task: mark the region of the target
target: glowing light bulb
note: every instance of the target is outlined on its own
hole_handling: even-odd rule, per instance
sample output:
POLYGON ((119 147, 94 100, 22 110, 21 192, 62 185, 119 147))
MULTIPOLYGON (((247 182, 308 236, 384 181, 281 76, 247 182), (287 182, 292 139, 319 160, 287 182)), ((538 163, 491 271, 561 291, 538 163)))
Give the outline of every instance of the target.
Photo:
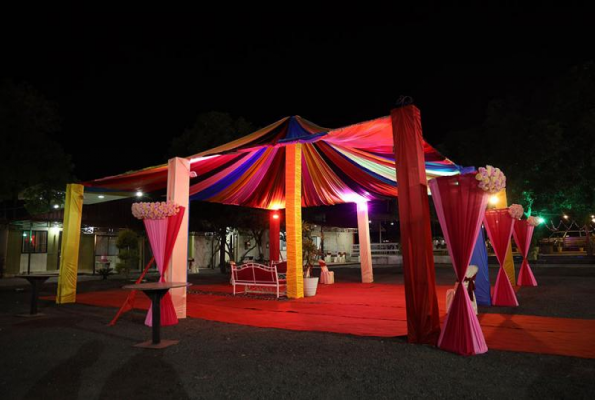
POLYGON ((58 209, 59 208, 59 204, 58 206, 57 204, 53 206, 54 209, 58 209))
POLYGON ((563 217, 564 219, 568 219, 569 218, 568 215, 564 215, 563 217))
POLYGON ((545 222, 545 219, 542 217, 538 217, 538 221, 540 224, 545 222))
POLYGON ((99 199, 103 199, 106 197, 103 195, 99 195, 98 197, 99 199))
POLYGON ((498 203, 498 197, 494 195, 489 198, 489 203, 492 205, 497 205, 498 203))
POLYGON ((141 191, 137 191, 136 194, 137 197, 141 197, 143 196, 143 192, 141 191))

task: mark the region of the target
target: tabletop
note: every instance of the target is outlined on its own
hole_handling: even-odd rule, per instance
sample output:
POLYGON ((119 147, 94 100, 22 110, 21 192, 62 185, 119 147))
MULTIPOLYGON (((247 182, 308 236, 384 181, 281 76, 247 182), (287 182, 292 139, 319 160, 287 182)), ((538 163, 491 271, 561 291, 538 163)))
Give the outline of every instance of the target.
POLYGON ((161 290, 175 288, 186 287, 192 284, 185 282, 147 282, 149 283, 144 283, 128 285, 124 286, 123 289, 138 290, 146 291, 157 290, 161 290))
POLYGON ((57 274, 20 274, 15 276, 16 277, 25 279, 32 278, 46 278, 44 279, 55 277, 59 277, 59 275, 57 274))

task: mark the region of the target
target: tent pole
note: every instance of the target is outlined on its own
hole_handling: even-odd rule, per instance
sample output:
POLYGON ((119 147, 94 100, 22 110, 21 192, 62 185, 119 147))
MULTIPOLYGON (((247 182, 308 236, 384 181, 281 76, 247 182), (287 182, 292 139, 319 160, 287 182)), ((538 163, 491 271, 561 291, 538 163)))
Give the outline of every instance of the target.
POLYGON ((285 219, 286 223, 287 251, 287 296, 290 298, 304 298, 303 281, 302 238, 301 199, 301 143, 286 145, 285 185, 286 199, 285 219))
POLYGON ((73 303, 76 301, 76 294, 79 250, 81 231, 82 212, 84 197, 84 187, 79 184, 67 184, 64 214, 59 275, 56 300, 56 304, 73 303))
MULTIPOLYGON (((187 282, 188 244, 189 218, 189 195, 190 173, 190 164, 187 159, 177 157, 168 160, 167 200, 175 203, 183 207, 187 210, 184 214, 180 228, 174 247, 169 267, 166 272, 166 280, 169 282, 187 282)), ((187 289, 184 287, 170 290, 173 303, 178 318, 186 318, 186 303, 187 289)))
POLYGON ((368 216, 368 206, 366 202, 357 203, 357 213, 358 229, 360 253, 360 259, 362 283, 371 283, 374 281, 373 276, 373 270, 371 252, 370 234, 368 216))

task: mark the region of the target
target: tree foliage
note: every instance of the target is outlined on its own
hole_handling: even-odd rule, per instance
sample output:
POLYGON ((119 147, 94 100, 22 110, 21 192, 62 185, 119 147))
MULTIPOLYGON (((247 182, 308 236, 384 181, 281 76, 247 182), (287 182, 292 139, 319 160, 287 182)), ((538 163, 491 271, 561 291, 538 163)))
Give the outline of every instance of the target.
POLYGON ((234 119, 229 113, 215 112, 207 112, 198 115, 192 128, 186 129, 182 135, 173 139, 168 152, 168 157, 172 157, 189 156, 215 147, 229 142, 253 132, 255 127, 249 122, 241 117, 234 119))
POLYGON ((30 85, 26 83, 17 84, 11 81, 5 80, 0 83, 0 130, 3 142, 0 148, 0 200, 15 200, 20 197, 26 200, 29 213, 47 212, 53 204, 63 204, 64 190, 65 186, 72 178, 71 174, 72 168, 71 160, 58 142, 52 138, 60 132, 60 120, 55 107, 30 85))
POLYGON ((119 232, 116 242, 116 246, 119 250, 118 257, 120 261, 116 266, 117 273, 124 273, 128 279, 131 270, 137 267, 140 258, 139 254, 138 235, 133 231, 129 229, 124 229, 119 232))
POLYGON ((531 210, 532 214, 555 220, 564 213, 583 223, 595 210, 595 64, 590 62, 573 68, 556 80, 547 83, 529 93, 516 94, 503 99, 494 99, 488 105, 484 122, 481 126, 449 133, 441 149, 459 164, 481 166, 488 164, 500 167, 507 175, 507 194, 510 202, 518 203, 531 210))

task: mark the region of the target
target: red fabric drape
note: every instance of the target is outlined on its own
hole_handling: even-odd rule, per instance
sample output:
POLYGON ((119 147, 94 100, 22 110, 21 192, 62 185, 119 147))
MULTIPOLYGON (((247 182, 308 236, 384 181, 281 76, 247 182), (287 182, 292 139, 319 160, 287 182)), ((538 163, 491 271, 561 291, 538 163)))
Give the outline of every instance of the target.
POLYGON ((487 203, 487 194, 479 188, 474 174, 467 174, 458 176, 444 177, 433 179, 429 182, 435 207, 446 241, 457 279, 459 283, 437 345, 442 349, 464 355, 471 355, 484 353, 488 350, 483 333, 469 297, 462 284, 471 258, 487 203))
MULTIPOLYGON (((121 315, 129 310, 133 309, 136 295, 137 291, 135 290, 131 290, 126 299, 120 308, 116 315, 109 324, 110 326, 114 326, 121 315)), ((144 277, 153 263, 154 261, 154 257, 152 257, 139 277, 135 283, 137 284, 141 283, 144 277)))
POLYGON ((280 251, 280 222, 281 214, 278 210, 274 210, 270 212, 269 237, 269 257, 270 261, 279 261, 280 251))
POLYGON ((537 286, 537 283, 528 262, 527 257, 529 251, 534 228, 535 227, 527 223, 527 220, 520 220, 515 222, 513 234, 515 241, 523 258, 517 281, 517 286, 537 286))
POLYGON ((484 219, 487 232, 500 266, 492 298, 492 304, 496 306, 518 306, 518 301, 515 293, 503 267, 510 242, 514 226, 514 219, 509 215, 508 208, 504 209, 496 209, 486 211, 484 219))
POLYGON ((439 312, 436 291, 432 240, 423 143, 420 112, 413 104, 391 110, 399 199, 398 203, 401 234, 401 245, 403 257, 403 268, 406 303, 408 334, 408 341, 412 343, 437 344, 440 331, 439 312))
MULTIPOLYGON (((168 217, 168 222, 165 247, 163 269, 159 282, 166 282, 165 278, 176 240, 184 216, 185 208, 183 207, 179 207, 179 212, 175 215, 168 217)), ((160 304, 161 318, 161 325, 164 326, 173 325, 179 323, 177 318, 169 290, 162 299, 160 304)), ((145 320, 145 324, 152 327, 152 308, 150 307, 145 320)))

